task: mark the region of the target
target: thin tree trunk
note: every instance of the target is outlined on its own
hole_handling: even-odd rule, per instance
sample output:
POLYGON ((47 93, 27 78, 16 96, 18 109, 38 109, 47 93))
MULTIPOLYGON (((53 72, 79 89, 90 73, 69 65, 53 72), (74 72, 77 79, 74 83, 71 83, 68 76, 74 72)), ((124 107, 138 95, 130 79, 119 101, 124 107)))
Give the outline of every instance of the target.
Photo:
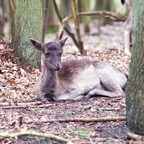
MULTIPOLYGON (((90 19, 92 18, 88 17, 83 17, 82 20, 84 24, 84 29, 86 33, 89 33, 90 32, 90 28, 89 23, 90 25, 90 19)), ((81 1, 83 4, 83 6, 82 11, 87 12, 89 11, 90 7, 90 1, 88 0, 84 0, 86 1, 81 0, 81 1)))
POLYGON ((80 52, 82 55, 86 55, 86 50, 85 52, 84 47, 80 32, 79 19, 77 13, 76 4, 76 0, 71 0, 71 10, 74 23, 75 24, 75 28, 78 40, 79 44, 79 48, 80 52))
POLYGON ((0 0, 0 36, 4 36, 4 22, 3 15, 2 4, 2 0, 0 0))
POLYGON ((10 33, 12 36, 12 30, 13 24, 14 10, 14 0, 8 0, 9 10, 8 16, 10 27, 10 33))
POLYGON ((129 79, 128 83, 126 87, 126 115, 127 119, 126 121, 128 126, 130 130, 138 134, 144 135, 144 25, 144 20, 143 16, 144 12, 144 1, 142 0, 134 0, 133 3, 133 23, 132 42, 132 56, 130 66, 129 75, 129 79))
POLYGON ((23 63, 33 66, 38 68, 38 65, 40 68, 40 53, 35 50, 32 46, 29 41, 29 38, 34 38, 41 41, 42 39, 42 4, 40 0, 14 0, 14 17, 12 33, 12 48, 14 49, 14 53, 18 56, 23 63))
POLYGON ((49 0, 48 11, 49 15, 48 13, 47 25, 49 29, 46 31, 51 33, 52 31, 52 33, 55 32, 56 32, 57 26, 58 25, 55 13, 53 2, 53 0, 49 0))
POLYGON ((46 30, 48 27, 47 23, 48 15, 48 1, 50 0, 45 0, 44 3, 44 12, 43 16, 44 14, 43 18, 43 22, 42 35, 42 42, 43 44, 45 40, 45 36, 46 30))

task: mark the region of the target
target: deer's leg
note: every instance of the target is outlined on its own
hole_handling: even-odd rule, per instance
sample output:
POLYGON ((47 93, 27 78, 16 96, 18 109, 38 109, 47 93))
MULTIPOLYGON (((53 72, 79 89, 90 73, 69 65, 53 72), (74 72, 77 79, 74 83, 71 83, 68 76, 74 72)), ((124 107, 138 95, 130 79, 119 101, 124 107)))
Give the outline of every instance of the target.
POLYGON ((100 76, 99 74, 100 78, 100 83, 102 88, 97 88, 97 87, 90 91, 86 96, 87 97, 89 97, 93 95, 100 95, 110 97, 122 96, 122 95, 124 96, 125 95, 120 85, 119 81, 115 78, 113 77, 114 75, 103 73, 103 72, 102 70, 100 74, 99 72, 100 76))
POLYGON ((36 93, 39 98, 42 102, 53 101, 53 95, 49 93, 46 93, 41 90, 37 89, 39 90, 36 90, 36 93))
POLYGON ((98 89, 96 88, 92 90, 85 96, 88 98, 92 97, 90 96, 99 95, 109 97, 116 97, 124 95, 120 92, 112 92, 101 89, 98 89))

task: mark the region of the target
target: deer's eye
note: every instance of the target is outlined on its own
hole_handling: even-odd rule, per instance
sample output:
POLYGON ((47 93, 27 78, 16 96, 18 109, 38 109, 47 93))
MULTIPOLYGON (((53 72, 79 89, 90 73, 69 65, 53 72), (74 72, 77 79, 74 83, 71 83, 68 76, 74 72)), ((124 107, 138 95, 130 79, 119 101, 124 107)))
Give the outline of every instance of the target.
POLYGON ((45 53, 45 57, 50 57, 50 53, 45 53))
POLYGON ((63 56, 62 55, 62 53, 59 53, 59 57, 63 56))

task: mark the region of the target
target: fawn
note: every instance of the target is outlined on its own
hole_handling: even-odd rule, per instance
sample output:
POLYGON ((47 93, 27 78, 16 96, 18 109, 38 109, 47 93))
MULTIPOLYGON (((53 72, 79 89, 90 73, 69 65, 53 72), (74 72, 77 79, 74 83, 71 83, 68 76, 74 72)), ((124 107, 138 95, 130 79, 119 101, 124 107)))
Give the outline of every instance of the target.
POLYGON ((110 97, 114 97, 118 96, 125 95, 123 89, 124 86, 127 81, 126 75, 116 68, 117 67, 112 66, 106 62, 100 61, 78 60, 73 60, 62 62, 61 63, 61 58, 63 51, 63 47, 67 39, 66 37, 58 42, 51 42, 42 44, 42 43, 36 40, 32 39, 30 39, 31 42, 36 49, 41 51, 42 53, 42 62, 43 60, 42 72, 37 82, 36 87, 36 93, 38 96, 42 101, 53 100, 59 101, 60 100, 79 100, 85 97, 89 97, 88 98, 92 96, 99 95, 110 97))

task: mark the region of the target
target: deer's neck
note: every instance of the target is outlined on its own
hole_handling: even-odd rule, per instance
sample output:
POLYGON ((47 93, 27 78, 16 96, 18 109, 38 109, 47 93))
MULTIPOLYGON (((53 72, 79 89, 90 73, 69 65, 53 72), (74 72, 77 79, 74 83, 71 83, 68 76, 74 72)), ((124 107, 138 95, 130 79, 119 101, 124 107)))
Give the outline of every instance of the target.
POLYGON ((58 82, 56 81, 58 80, 57 77, 57 71, 46 69, 48 68, 43 67, 41 78, 42 89, 46 92, 45 93, 55 94, 54 93, 55 89, 58 82))

